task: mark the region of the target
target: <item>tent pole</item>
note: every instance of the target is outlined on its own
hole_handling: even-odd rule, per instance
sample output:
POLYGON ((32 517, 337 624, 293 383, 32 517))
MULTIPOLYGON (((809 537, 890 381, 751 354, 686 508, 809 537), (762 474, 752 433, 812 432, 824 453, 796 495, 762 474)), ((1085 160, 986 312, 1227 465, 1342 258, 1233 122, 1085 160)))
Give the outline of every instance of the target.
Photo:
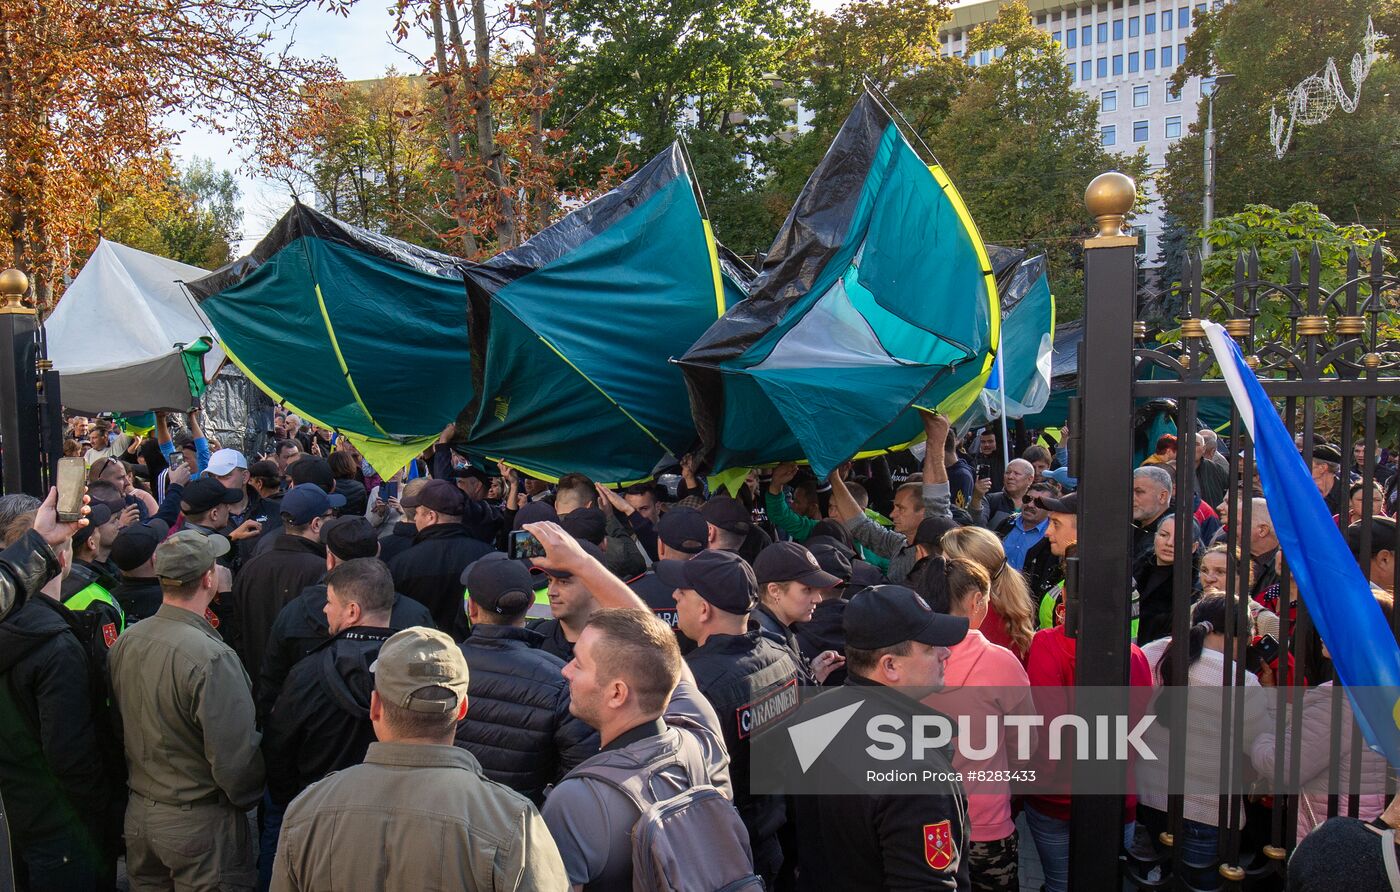
POLYGON ((1000 407, 1001 440, 1003 448, 1003 465, 1010 463, 1010 443, 1008 431, 1006 394, 1005 389, 1005 377, 1002 351, 998 349, 996 360, 998 375, 1000 407))

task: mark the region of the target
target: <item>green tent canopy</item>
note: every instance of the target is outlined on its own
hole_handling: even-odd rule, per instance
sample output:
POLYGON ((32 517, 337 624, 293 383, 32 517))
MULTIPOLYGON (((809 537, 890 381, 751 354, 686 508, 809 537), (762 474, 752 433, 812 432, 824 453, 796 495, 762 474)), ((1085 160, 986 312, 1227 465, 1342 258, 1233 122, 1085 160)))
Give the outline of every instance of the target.
POLYGON ((297 203, 247 257, 187 285, 218 333, 225 354, 260 388, 307 420, 347 435, 380 474, 389 477, 429 445, 472 398, 472 376, 463 272, 465 261, 363 230, 297 203))
POLYGON ((956 417, 977 397, 990 371, 999 318, 994 265, 956 189, 940 167, 924 165, 875 96, 867 93, 859 99, 783 225, 752 286, 749 298, 731 307, 681 358, 705 467, 716 470, 806 458, 821 476, 850 457, 906 446, 923 435, 916 407, 936 408, 956 417))
POLYGON ((1001 293, 1002 326, 999 357, 1000 369, 994 368, 986 387, 956 425, 959 430, 964 431, 1002 417, 1002 384, 997 374, 1004 380, 1006 414, 1009 419, 1017 419, 1040 412, 1045 406, 1051 394, 1052 357, 1055 326, 1055 302, 1049 288, 1047 272, 1048 264, 1043 254, 1019 262, 1001 293))
POLYGON ((577 210, 523 244, 466 271, 471 310, 474 400, 462 417, 469 452, 485 461, 503 461, 542 479, 555 480, 567 472, 583 472, 598 482, 623 483, 646 479, 668 455, 682 455, 695 441, 682 373, 667 360, 684 352, 724 311, 727 301, 743 301, 747 273, 741 261, 727 252, 723 265, 683 148, 675 143, 613 190, 577 210))

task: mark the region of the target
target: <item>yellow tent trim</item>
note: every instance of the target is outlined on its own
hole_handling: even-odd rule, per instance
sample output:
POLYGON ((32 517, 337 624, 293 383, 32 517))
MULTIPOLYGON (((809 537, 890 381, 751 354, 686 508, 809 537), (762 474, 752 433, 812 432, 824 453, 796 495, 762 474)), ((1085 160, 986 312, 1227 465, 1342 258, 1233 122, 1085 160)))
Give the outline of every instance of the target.
POLYGON ((708 219, 702 217, 702 222, 708 255, 709 256, 716 299, 717 318, 722 317, 725 311, 724 298, 722 279, 716 244, 711 224, 708 219))
POLYGON ((335 431, 349 438, 356 447, 381 477, 390 478, 404 467, 417 455, 436 442, 437 436, 431 435, 402 442, 384 440, 357 433, 350 433, 339 427, 327 423, 313 416, 291 403, 270 387, 237 356, 228 343, 221 340, 220 345, 228 358, 261 390, 276 402, 284 406, 313 425, 335 431))
POLYGON ((390 433, 379 425, 365 404, 356 387, 338 343, 319 284, 314 286, 319 309, 325 326, 326 331, 340 368, 349 389, 356 403, 376 430, 386 437, 393 437, 390 433))

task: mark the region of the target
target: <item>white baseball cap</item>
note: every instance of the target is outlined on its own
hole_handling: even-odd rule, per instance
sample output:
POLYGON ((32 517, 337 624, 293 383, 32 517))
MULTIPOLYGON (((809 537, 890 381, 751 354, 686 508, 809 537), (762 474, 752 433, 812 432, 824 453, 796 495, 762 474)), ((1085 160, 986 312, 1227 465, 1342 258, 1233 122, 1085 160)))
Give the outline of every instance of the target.
POLYGON ((216 477, 226 476, 236 469, 248 470, 248 464, 245 456, 237 450, 224 448, 217 451, 211 455, 207 469, 210 474, 216 477))

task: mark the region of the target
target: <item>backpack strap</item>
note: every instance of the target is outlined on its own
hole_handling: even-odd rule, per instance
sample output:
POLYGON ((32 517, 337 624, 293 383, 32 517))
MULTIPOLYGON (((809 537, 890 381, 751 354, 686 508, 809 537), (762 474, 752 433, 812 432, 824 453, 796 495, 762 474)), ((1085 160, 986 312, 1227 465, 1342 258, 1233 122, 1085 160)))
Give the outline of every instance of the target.
POLYGON ((1400 866, 1397 862, 1396 845, 1396 832, 1394 828, 1385 830, 1382 834, 1382 851, 1384 863, 1392 892, 1400 892, 1400 866))
POLYGON ((668 732, 676 737, 675 749, 667 747, 644 762, 623 755, 618 760, 608 759, 608 753, 591 766, 586 762, 573 770, 569 776, 597 780, 622 793, 643 813, 655 803, 670 796, 658 796, 654 789, 654 781, 661 772, 678 767, 686 774, 687 788, 708 783, 708 774, 699 743, 689 734, 672 727, 668 732))

